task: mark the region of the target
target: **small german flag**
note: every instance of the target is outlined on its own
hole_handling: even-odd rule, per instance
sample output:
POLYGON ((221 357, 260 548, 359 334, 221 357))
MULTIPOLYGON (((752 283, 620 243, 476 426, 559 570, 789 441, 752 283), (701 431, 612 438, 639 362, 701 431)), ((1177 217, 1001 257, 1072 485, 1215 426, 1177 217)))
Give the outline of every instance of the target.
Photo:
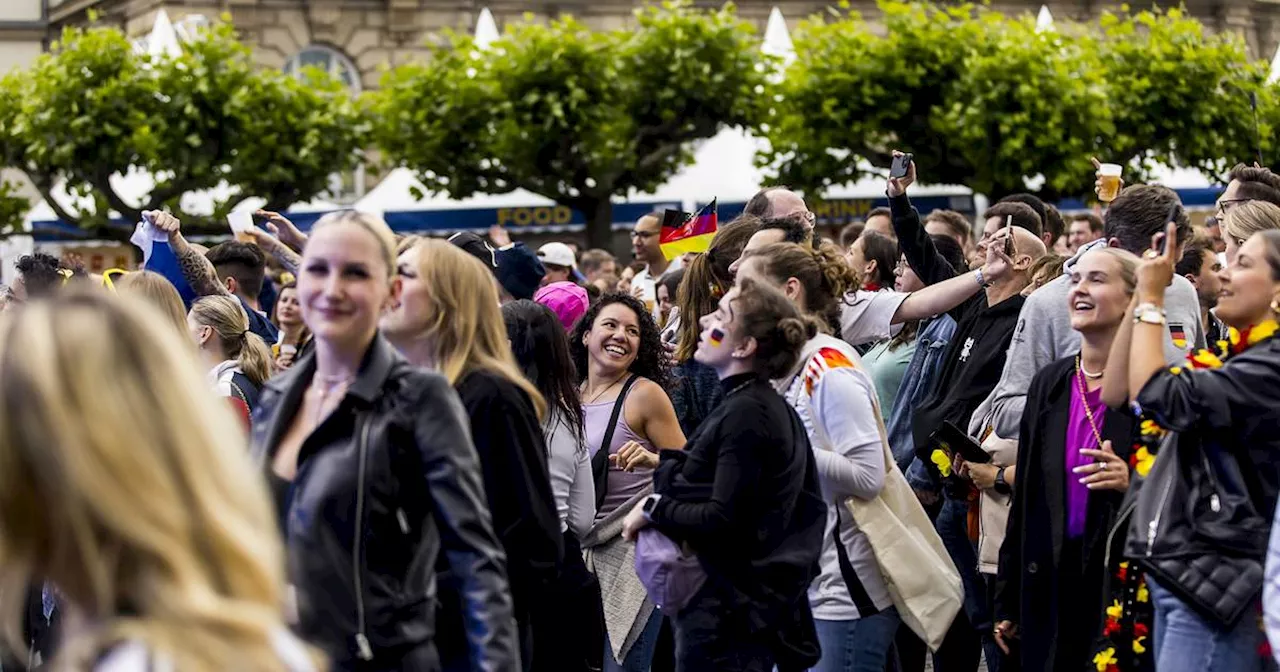
POLYGON ((660 248, 667 261, 686 253, 701 253, 706 252, 718 228, 717 203, 715 199, 693 215, 677 210, 665 210, 660 236, 660 248))
POLYGON ((1169 327, 1170 331, 1171 337, 1176 347, 1185 350, 1187 345, 1186 332, 1182 325, 1178 324, 1170 323, 1169 327))

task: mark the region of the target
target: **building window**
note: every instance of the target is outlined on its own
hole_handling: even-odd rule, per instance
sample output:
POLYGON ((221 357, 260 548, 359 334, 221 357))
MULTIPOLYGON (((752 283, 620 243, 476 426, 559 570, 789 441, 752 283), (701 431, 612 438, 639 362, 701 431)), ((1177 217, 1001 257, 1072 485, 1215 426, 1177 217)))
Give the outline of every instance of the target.
MULTIPOLYGON (((361 90, 361 81, 359 72, 351 60, 341 53, 329 47, 314 45, 305 48, 289 60, 284 67, 284 72, 299 79, 306 67, 314 67, 324 71, 345 85, 355 94, 361 90)), ((366 181, 366 174, 364 166, 360 164, 355 170, 333 175, 330 180, 330 197, 342 204, 349 204, 363 197, 365 193, 366 181)))
POLYGON ((299 78, 303 69, 307 67, 316 67, 342 82, 354 92, 359 92, 361 87, 359 73, 355 66, 346 56, 331 48, 317 45, 313 45, 305 48, 289 60, 283 68, 286 73, 299 78))

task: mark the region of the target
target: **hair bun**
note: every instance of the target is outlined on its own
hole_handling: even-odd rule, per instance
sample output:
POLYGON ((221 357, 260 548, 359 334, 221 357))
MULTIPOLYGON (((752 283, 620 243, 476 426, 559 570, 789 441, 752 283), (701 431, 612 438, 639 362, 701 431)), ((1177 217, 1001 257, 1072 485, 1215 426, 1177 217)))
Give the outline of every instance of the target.
POLYGON ((817 331, 816 325, 813 321, 792 317, 788 317, 778 321, 778 328, 783 337, 784 342, 795 349, 801 346, 816 335, 817 331))

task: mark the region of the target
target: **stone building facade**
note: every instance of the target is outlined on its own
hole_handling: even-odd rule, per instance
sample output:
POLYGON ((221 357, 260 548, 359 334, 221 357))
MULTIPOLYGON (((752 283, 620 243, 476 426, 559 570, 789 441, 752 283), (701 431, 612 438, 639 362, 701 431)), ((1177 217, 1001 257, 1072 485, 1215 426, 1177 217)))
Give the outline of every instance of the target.
MULTIPOLYGON (((638 3, 632 0, 484 0, 478 1, 458 0, 4 0, 0 5, 35 5, 43 14, 48 34, 54 34, 63 24, 84 22, 90 9, 98 12, 104 21, 121 25, 130 35, 143 36, 151 29, 157 11, 164 8, 175 23, 192 14, 215 18, 228 13, 264 66, 285 68, 297 59, 309 63, 333 62, 334 71, 352 70, 353 84, 362 88, 376 87, 383 65, 395 65, 422 56, 422 46, 443 28, 472 31, 480 9, 488 6, 500 26, 527 13, 542 19, 570 13, 592 27, 604 29, 624 26, 633 21, 631 12, 638 3)), ((1188 10, 1215 31, 1231 31, 1243 34, 1254 57, 1270 59, 1280 43, 1280 0, 1184 0, 1188 10)), ((835 3, 816 0, 738 0, 739 13, 763 25, 772 6, 778 6, 791 24, 835 3)), ((1048 0, 1046 4, 1057 19, 1087 20, 1122 3, 1108 0, 1048 0)), ((1044 0, 992 0, 991 7, 1007 13, 1036 12, 1044 0)), ((874 0, 853 0, 851 6, 871 18, 876 12, 874 0)), ((0 66, 4 65, 5 33, 0 32, 0 66)), ((720 2, 698 1, 713 7, 720 2)))

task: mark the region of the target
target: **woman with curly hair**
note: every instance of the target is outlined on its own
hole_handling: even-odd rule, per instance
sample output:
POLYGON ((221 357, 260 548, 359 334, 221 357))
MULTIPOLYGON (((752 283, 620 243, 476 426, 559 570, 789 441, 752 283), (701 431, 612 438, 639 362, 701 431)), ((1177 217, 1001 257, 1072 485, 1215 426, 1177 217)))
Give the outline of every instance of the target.
POLYGON ((596 524, 583 541, 583 547, 593 554, 593 565, 602 586, 626 594, 606 599, 607 642, 605 670, 648 670, 662 620, 636 578, 629 545, 621 541, 622 520, 627 512, 652 491, 652 471, 658 464, 658 449, 680 449, 686 442, 665 389, 668 373, 658 327, 649 312, 635 297, 617 293, 604 295, 577 323, 570 338, 571 354, 581 382, 585 440, 592 457, 597 507, 596 524), (642 623, 637 635, 631 634, 635 623, 642 623))

